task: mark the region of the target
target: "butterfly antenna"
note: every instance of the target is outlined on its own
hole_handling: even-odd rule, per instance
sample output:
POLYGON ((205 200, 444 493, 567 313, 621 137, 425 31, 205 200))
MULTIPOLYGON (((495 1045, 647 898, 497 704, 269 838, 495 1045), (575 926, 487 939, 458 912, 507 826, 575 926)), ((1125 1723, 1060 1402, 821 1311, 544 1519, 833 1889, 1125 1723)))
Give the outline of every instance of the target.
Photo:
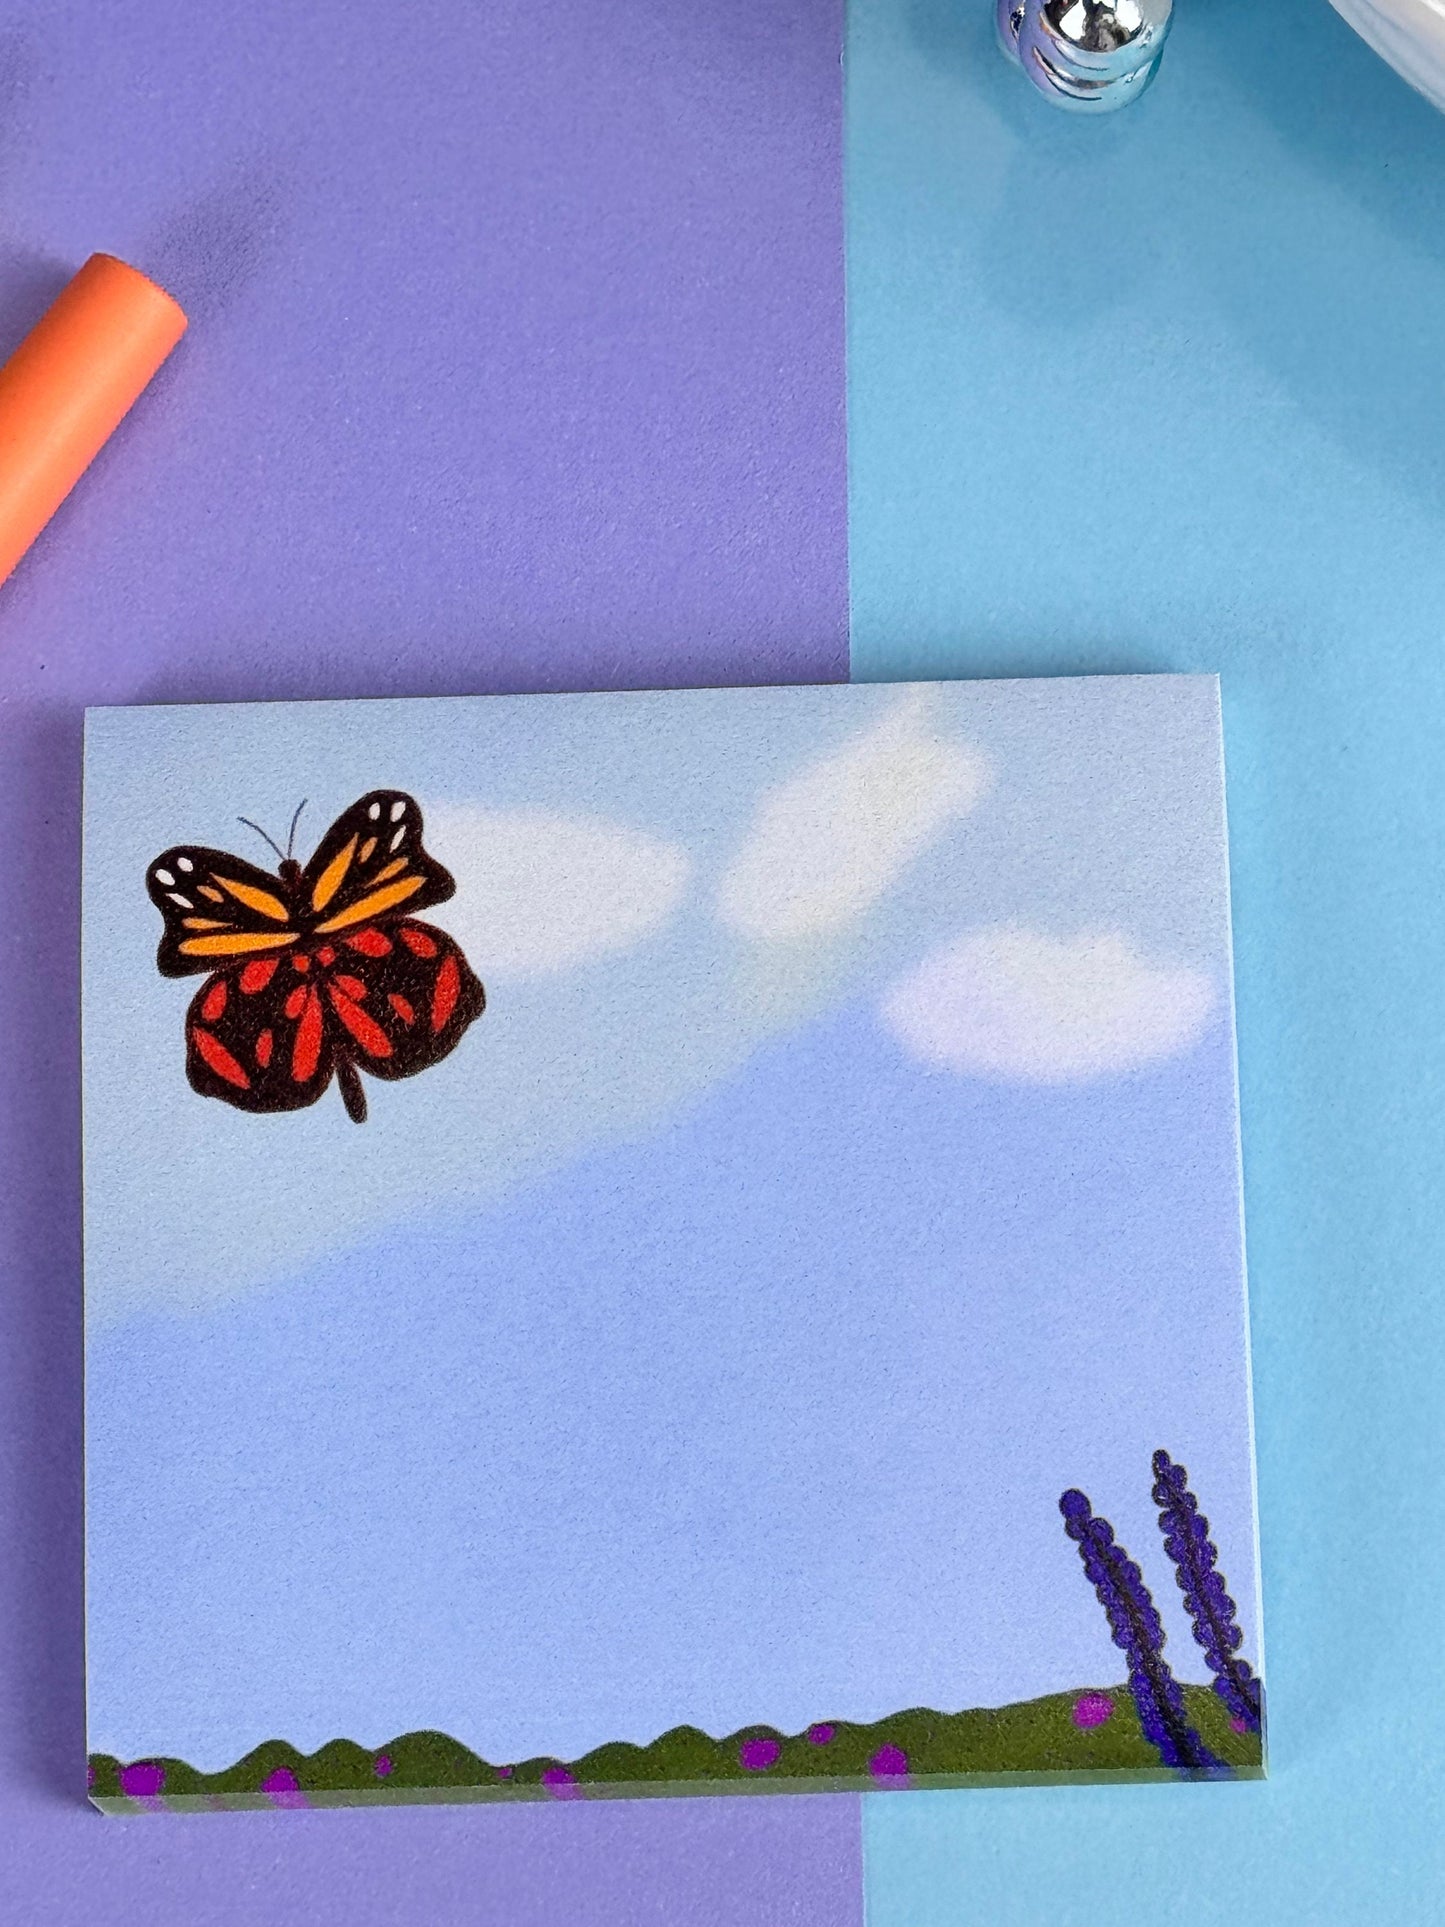
POLYGON ((285 861, 286 857, 274 840, 257 824, 250 819, 239 817, 238 821, 252 829, 264 839, 281 861, 285 861))
POLYGON ((303 798, 297 807, 292 819, 288 835, 287 858, 291 858, 293 854, 294 840, 299 820, 308 799, 303 798))

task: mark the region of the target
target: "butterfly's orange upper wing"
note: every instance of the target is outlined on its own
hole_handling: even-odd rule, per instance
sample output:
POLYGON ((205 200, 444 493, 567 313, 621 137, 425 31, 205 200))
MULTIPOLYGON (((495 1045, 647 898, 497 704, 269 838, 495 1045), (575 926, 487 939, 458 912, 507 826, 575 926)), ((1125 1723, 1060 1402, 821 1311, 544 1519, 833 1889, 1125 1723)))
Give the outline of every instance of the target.
POLYGON ((223 969, 252 957, 280 954, 300 942, 300 929, 280 878, 225 852, 199 846, 176 846, 161 854, 147 870, 147 891, 165 923, 156 961, 162 976, 175 977, 223 969))
POLYGON ((427 853, 423 845, 421 811, 413 798, 396 790, 379 790, 362 797, 332 825, 303 871, 299 888, 300 911, 315 938, 334 938, 367 924, 416 913, 452 898, 456 888, 450 873, 427 853))

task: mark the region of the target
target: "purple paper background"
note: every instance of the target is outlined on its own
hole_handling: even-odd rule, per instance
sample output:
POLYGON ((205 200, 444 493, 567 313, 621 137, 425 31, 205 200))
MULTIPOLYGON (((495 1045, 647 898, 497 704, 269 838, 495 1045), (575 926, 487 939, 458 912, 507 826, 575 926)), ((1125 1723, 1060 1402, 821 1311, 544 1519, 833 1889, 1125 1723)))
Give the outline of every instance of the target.
MULTIPOLYGON (((77 858, 81 709, 85 703, 843 678, 847 672, 839 0, 565 0, 411 5, 71 0, 0 31, 0 342, 13 342, 92 248, 114 250, 166 281, 193 316, 192 333, 0 597, 0 1645, 0 1917, 21 1921, 331 1922, 692 1923, 847 1927, 862 1911, 857 1802, 814 1798, 103 1822, 83 1804, 77 1029, 77 858)), ((135 1439, 137 1480, 159 1440, 135 1439)))

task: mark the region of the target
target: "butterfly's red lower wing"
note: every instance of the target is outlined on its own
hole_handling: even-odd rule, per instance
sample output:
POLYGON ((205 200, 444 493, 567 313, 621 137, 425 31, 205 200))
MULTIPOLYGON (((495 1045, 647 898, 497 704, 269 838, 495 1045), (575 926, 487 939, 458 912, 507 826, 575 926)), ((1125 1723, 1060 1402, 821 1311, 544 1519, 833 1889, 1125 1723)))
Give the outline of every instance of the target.
POLYGON ((295 1110, 315 1102, 330 1085, 335 1065, 319 974, 309 959, 289 955, 283 958, 261 958, 206 979, 192 1001, 186 1017, 187 1075, 194 1089, 245 1110, 263 1112, 295 1110))
POLYGON ((197 1091, 253 1112, 287 1111, 305 1107, 323 1095, 339 1065, 347 1061, 379 1078, 400 1080, 445 1058, 486 1004, 483 989, 454 940, 433 926, 406 919, 362 928, 296 954, 259 959, 207 979, 191 1003, 186 1022, 188 1079, 197 1091))
POLYGON ((343 1052, 363 1070, 382 1079, 399 1080, 431 1066, 449 1054, 486 1004, 483 988, 456 942, 443 931, 414 919, 361 928, 337 944, 338 959, 326 976, 329 1033, 338 1053, 343 1052))

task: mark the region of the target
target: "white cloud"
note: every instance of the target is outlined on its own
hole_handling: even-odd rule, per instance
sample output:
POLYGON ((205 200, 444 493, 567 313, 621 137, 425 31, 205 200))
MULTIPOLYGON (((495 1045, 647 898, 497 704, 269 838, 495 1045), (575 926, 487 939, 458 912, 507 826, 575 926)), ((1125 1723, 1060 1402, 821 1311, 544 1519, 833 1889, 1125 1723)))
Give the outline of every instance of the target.
POLYGON ((720 885, 717 912, 725 924, 754 941, 796 943, 834 934, 865 913, 949 821, 969 811, 988 786, 983 758, 965 745, 932 731, 928 691, 910 692, 878 722, 840 750, 809 765, 762 796, 747 836, 720 885))
POLYGON ((497 811, 458 805, 431 805, 425 812, 427 845, 457 878, 457 897, 442 910, 440 920, 457 936, 481 976, 539 977, 554 974, 601 956, 629 949, 664 925, 682 901, 691 870, 685 850, 620 823, 540 810, 497 811))
POLYGON ((1182 1052, 1197 1040, 1216 999, 1212 980, 1204 972, 1149 963, 1117 932, 1098 930, 1065 941, 1012 926, 978 931, 937 950, 887 991, 881 1006, 883 1019, 909 1052, 927 1064, 977 1076, 1037 1083, 1066 1083, 1130 1071, 1182 1052))

